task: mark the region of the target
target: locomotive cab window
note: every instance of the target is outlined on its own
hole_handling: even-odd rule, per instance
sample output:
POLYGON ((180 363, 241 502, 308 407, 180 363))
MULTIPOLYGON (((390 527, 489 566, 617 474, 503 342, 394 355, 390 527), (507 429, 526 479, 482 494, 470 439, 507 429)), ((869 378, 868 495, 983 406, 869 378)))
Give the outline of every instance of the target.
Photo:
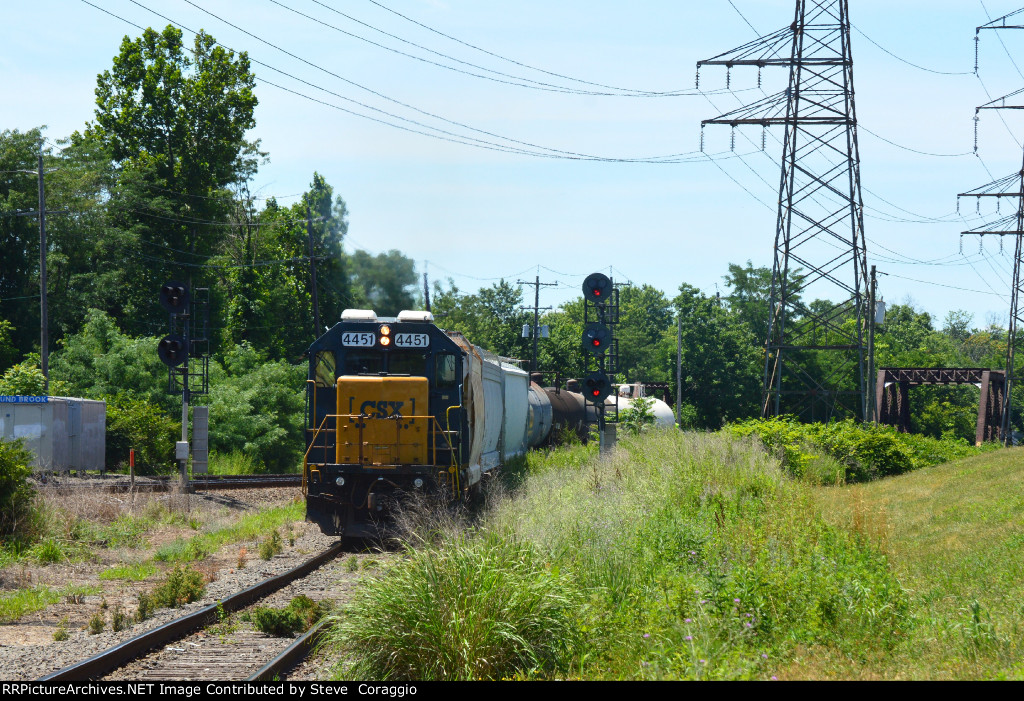
POLYGON ((388 366, 388 370, 389 374, 397 374, 415 376, 426 376, 426 356, 422 353, 395 353, 390 356, 388 366))
POLYGON ((344 357, 344 374, 348 375, 371 374, 379 374, 383 369, 383 359, 380 353, 373 351, 357 351, 349 350, 344 357))
POLYGON ((457 370, 456 355, 449 353, 440 353, 435 355, 435 385, 437 389, 455 387, 458 381, 457 374, 457 370))
POLYGON ((335 377, 336 363, 335 354, 331 351, 318 351, 316 354, 314 377, 315 384, 319 387, 333 387, 335 382, 335 377))

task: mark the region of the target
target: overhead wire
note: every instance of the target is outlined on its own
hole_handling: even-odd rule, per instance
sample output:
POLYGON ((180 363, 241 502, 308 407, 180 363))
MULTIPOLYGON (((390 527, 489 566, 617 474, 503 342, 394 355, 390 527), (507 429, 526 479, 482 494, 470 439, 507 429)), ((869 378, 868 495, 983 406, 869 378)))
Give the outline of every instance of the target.
POLYGON ((317 0, 311 0, 314 4, 371 30, 434 55, 477 70, 495 74, 493 76, 483 75, 411 54, 385 45, 328 23, 285 4, 279 0, 268 0, 272 3, 322 26, 390 52, 461 74, 509 85, 551 92, 590 96, 634 97, 646 98, 692 96, 697 92, 684 90, 659 92, 649 91, 627 90, 611 92, 571 88, 543 82, 495 70, 442 53, 416 43, 367 23, 317 0))

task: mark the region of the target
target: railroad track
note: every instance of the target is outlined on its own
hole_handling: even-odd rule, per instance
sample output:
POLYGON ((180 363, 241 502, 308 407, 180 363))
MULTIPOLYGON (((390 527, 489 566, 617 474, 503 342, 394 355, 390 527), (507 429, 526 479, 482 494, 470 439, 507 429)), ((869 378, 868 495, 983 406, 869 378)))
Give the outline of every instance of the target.
MULTIPOLYGON (((274 475, 229 475, 197 477, 189 480, 190 491, 207 491, 235 489, 281 488, 301 485, 302 476, 298 474, 276 474, 274 475)), ((180 482, 177 478, 150 478, 132 483, 127 480, 112 481, 100 480, 93 482, 86 481, 64 482, 55 481, 53 484, 61 488, 89 490, 97 490, 115 493, 138 492, 169 492, 178 489, 180 482)))
POLYGON ((340 541, 331 547, 289 571, 268 579, 191 614, 178 618, 84 660, 42 677, 37 681, 84 681, 108 677, 119 678, 117 671, 151 652, 160 650, 130 674, 132 680, 210 680, 269 679, 301 660, 308 651, 318 629, 314 629, 289 645, 287 639, 270 638, 255 632, 237 631, 220 635, 198 632, 220 622, 223 614, 238 611, 304 577, 344 552, 344 544, 340 541))

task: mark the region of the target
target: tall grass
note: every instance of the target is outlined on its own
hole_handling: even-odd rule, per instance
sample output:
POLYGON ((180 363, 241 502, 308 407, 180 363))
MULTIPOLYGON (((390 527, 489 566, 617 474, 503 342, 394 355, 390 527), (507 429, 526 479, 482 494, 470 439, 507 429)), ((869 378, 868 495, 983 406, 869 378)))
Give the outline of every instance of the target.
POLYGON ((491 535, 478 537, 468 536, 436 545, 406 550, 406 558, 368 586, 361 588, 343 613, 334 617, 334 643, 339 652, 353 663, 342 666, 340 673, 355 678, 389 680, 451 680, 500 679, 519 674, 553 674, 566 671, 581 642, 578 620, 584 598, 572 578, 551 565, 535 547, 512 536, 491 535))
POLYGON ((906 595, 882 554, 864 539, 819 519, 807 485, 792 481, 755 442, 738 442, 726 436, 656 432, 623 441, 610 457, 598 457, 592 447, 576 446, 530 457, 526 477, 511 496, 497 501, 474 534, 408 553, 404 562, 364 586, 357 602, 338 616, 333 641, 350 662, 339 674, 364 678, 439 678, 554 677, 660 679, 767 678, 779 659, 796 646, 826 645, 848 656, 886 650, 897 644, 909 625, 906 595), (508 590, 532 592, 534 609, 547 610, 544 598, 551 597, 561 648, 553 652, 523 656, 517 631, 497 593, 508 590), (505 638, 478 633, 492 629, 506 634, 505 638))

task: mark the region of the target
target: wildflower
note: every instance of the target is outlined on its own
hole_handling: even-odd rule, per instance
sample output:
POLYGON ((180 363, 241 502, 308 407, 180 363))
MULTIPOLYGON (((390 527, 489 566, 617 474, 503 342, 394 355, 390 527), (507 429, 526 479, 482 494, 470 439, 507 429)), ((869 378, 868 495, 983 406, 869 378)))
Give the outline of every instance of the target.
POLYGON ((706 664, 706 660, 705 659, 701 659, 698 661, 702 664, 706 664))
POLYGON ((753 624, 749 622, 746 622, 744 627, 751 628, 753 627, 753 624))
POLYGON ((773 675, 771 678, 772 681, 776 681, 778 680, 776 676, 773 675))
POLYGON ((733 599, 734 603, 738 604, 740 603, 740 599, 738 598, 733 599))
POLYGON ((650 636, 650 634, 648 633, 644 633, 643 636, 644 639, 648 639, 650 636))
POLYGON ((692 619, 688 618, 686 618, 684 622, 687 623, 692 623, 692 619))
POLYGON ((683 638, 687 641, 691 641, 693 640, 693 636, 688 635, 683 638))
POLYGON ((768 655, 764 653, 762 653, 761 657, 764 659, 768 659, 768 655))

